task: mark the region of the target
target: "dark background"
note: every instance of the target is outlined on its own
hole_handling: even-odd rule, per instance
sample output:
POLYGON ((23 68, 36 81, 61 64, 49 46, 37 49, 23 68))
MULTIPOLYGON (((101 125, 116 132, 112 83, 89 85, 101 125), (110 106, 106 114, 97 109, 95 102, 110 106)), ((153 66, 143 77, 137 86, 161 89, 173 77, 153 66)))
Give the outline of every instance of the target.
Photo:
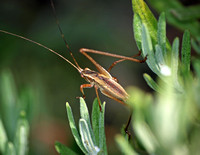
MULTIPOLYGON (((4 34, 0 34, 0 67, 1 71, 6 68, 12 71, 18 91, 22 89, 27 85, 31 86, 38 93, 36 105, 37 113, 30 123, 31 128, 30 145, 30 154, 55 154, 54 142, 59 141, 77 151, 77 149, 68 124, 65 107, 65 103, 69 101, 77 122, 79 118, 79 100, 75 98, 82 95, 79 89, 80 85, 86 82, 73 67, 55 55, 38 46, 23 40, 4 34)), ((132 56, 138 52, 133 36, 132 23, 133 14, 131 1, 118 0, 118 1, 111 0, 107 1, 103 0, 60 0, 55 2, 57 14, 64 34, 75 57, 82 68, 88 67, 95 70, 94 65, 85 57, 79 53, 79 49, 83 47, 94 49, 127 56, 132 56)), ((0 29, 6 30, 27 37, 45 45, 55 50, 71 60, 70 56, 67 52, 63 41, 59 33, 49 0, 2 0, 0 7, 0 29)), ((106 101, 106 130, 108 151, 112 154, 118 152, 113 136, 120 132, 122 126, 127 120, 129 116, 129 110, 124 106, 100 94, 101 101, 106 101)), ((145 64, 140 64, 133 62, 127 61, 116 66, 111 72, 113 76, 117 77, 121 85, 125 88, 128 86, 135 86, 147 91, 152 91, 146 84, 142 75, 146 72, 152 74, 145 64)), ((112 62, 117 59, 100 55, 92 54, 92 57, 100 64, 107 69, 112 62)), ((93 88, 91 89, 85 89, 86 101, 90 110, 95 96, 95 92, 93 88)), ((175 30, 168 26, 167 29, 170 41, 176 36, 182 35, 179 31, 175 30)))

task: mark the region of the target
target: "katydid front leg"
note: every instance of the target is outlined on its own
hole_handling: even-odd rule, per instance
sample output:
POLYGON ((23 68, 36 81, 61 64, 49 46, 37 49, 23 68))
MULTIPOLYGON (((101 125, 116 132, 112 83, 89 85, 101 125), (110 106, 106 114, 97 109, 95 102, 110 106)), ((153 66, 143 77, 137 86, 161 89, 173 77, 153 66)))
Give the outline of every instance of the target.
POLYGON ((84 90, 82 89, 86 88, 90 88, 94 87, 95 88, 95 92, 97 97, 100 110, 101 112, 101 105, 99 96, 98 91, 98 87, 92 84, 84 84, 80 85, 80 90, 82 94, 84 99, 85 99, 85 97, 84 90))
POLYGON ((80 86, 80 90, 82 94, 84 99, 85 99, 85 97, 84 90, 82 89, 87 88, 91 88, 95 85, 91 84, 83 84, 81 85, 80 86))

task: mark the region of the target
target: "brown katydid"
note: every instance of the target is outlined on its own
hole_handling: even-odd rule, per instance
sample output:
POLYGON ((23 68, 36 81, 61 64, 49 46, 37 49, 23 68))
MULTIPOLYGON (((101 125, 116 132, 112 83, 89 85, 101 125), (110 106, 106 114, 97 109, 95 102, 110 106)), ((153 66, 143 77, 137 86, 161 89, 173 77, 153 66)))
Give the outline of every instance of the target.
MULTIPOLYGON (((117 63, 122 61, 127 60, 133 61, 141 63, 146 61, 146 56, 145 59, 141 60, 135 59, 131 57, 128 57, 109 53, 90 49, 82 48, 81 47, 80 52, 84 55, 94 64, 98 71, 94 71, 88 68, 82 69, 77 62, 72 53, 65 39, 64 40, 66 44, 68 50, 70 54, 73 59, 75 64, 74 64, 70 61, 60 54, 44 45, 20 35, 15 34, 7 31, 1 30, 0 31, 0 32, 8 34, 28 41, 38 45, 46 49, 60 57, 66 61, 71 65, 80 73, 81 77, 85 79, 85 80, 90 83, 86 84, 81 84, 80 89, 81 93, 82 91, 83 97, 85 97, 83 89, 86 88, 90 88, 94 87, 97 97, 100 109, 101 111, 101 106, 99 97, 98 93, 98 89, 106 96, 122 104, 126 105, 126 103, 125 103, 128 98, 128 94, 127 93, 122 86, 118 83, 116 78, 112 77, 110 73, 95 61, 92 57, 87 54, 87 52, 92 53, 109 56, 121 59, 117 61, 112 64, 110 68, 111 68, 117 63)), ((135 55, 136 56, 140 55, 140 51, 139 54, 135 55)))
POLYGON ((83 70, 82 73, 79 71, 81 75, 85 80, 89 82, 89 84, 81 84, 80 89, 81 93, 82 91, 83 97, 85 97, 83 89, 86 88, 90 88, 94 87, 97 97, 100 109, 101 111, 101 106, 99 97, 97 89, 99 88, 102 94, 122 104, 126 105, 125 101, 128 99, 128 95, 121 85, 118 82, 116 78, 111 76, 110 72, 111 70, 116 64, 126 60, 134 61, 135 62, 142 63, 146 61, 147 57, 144 58, 146 59, 140 60, 133 58, 139 56, 140 56, 141 54, 140 50, 139 53, 131 57, 128 57, 115 54, 111 54, 111 53, 94 50, 93 49, 81 48, 79 51, 84 55, 94 64, 98 71, 98 72, 90 70, 89 68, 81 69, 74 57, 65 38, 59 23, 59 21, 57 17, 55 7, 53 1, 54 0, 50 0, 56 22, 62 38, 68 50, 76 65, 79 69, 83 70), (117 61, 116 61, 109 67, 108 71, 105 69, 100 65, 91 57, 86 53, 92 53, 113 57, 121 59, 117 61))
MULTIPOLYGON (((118 63, 123 61, 128 60, 141 63, 146 61, 147 57, 146 57, 142 60, 135 59, 134 57, 140 56, 141 52, 140 52, 136 55, 129 57, 109 53, 90 49, 82 48, 81 47, 80 52, 84 55, 94 64, 98 71, 99 72, 95 71, 89 69, 89 68, 82 69, 77 62, 72 53, 65 39, 56 16, 55 9, 52 0, 51 0, 51 4, 54 12, 59 30, 67 48, 74 62, 75 63, 73 63, 58 53, 51 49, 39 43, 32 40, 19 35, 2 30, 0 30, 0 32, 8 34, 28 41, 38 45, 46 49, 60 57, 66 61, 71 65, 80 73, 81 77, 85 79, 85 80, 90 83, 86 84, 81 84, 80 89, 83 95, 83 97, 85 97, 83 89, 86 88, 90 88, 94 86, 97 97, 99 105, 100 110, 101 110, 101 106, 99 97, 98 93, 98 89, 106 96, 122 104, 126 104, 126 100, 128 99, 128 95, 127 93, 121 85, 117 82, 116 78, 112 77, 110 73, 109 73, 112 68, 118 63), (119 60, 114 62, 109 68, 108 71, 105 69, 100 65, 90 56, 86 53, 93 53, 112 57, 119 58, 119 60)), ((130 122, 130 117, 126 127, 125 130, 127 133, 127 129, 130 122)))

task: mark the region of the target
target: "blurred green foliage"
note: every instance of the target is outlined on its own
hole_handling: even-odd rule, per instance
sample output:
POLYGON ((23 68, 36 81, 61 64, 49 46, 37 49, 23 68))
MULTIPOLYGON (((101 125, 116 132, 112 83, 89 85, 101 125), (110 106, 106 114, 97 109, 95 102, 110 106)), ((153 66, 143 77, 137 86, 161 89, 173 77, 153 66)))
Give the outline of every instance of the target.
MULTIPOLYGON (((141 154, 145 153, 152 154, 174 154, 178 155, 187 154, 185 155, 194 154, 199 154, 200 134, 199 122, 200 108, 199 92, 200 90, 200 78, 199 74, 200 66, 200 60, 196 58, 192 58, 194 73, 191 72, 190 68, 191 50, 190 35, 189 31, 185 31, 182 41, 181 56, 181 62, 179 59, 179 40, 177 37, 173 42, 171 51, 165 49, 167 42, 162 43, 162 41, 158 41, 153 42, 153 36, 158 36, 158 40, 160 39, 159 35, 166 34, 165 30, 164 14, 161 14, 158 23, 157 32, 155 31, 153 35, 150 35, 152 27, 151 27, 151 19, 147 22, 150 24, 146 24, 146 20, 143 21, 143 17, 151 14, 148 9, 141 8, 141 14, 136 11, 133 6, 133 9, 137 15, 135 15, 135 21, 134 25, 140 27, 135 29, 139 33, 135 36, 141 36, 137 43, 139 46, 142 45, 143 55, 148 54, 148 65, 160 78, 157 83, 147 74, 144 75, 145 79, 151 88, 155 90, 154 94, 147 93, 136 87, 130 87, 128 90, 130 97, 129 103, 134 110, 133 115, 132 125, 135 135, 132 143, 120 143, 119 139, 124 139, 118 135, 116 138, 122 152, 126 153, 128 151, 132 152, 129 154, 141 154), (157 64, 162 63, 163 60, 169 64, 170 74, 164 74, 155 68, 154 68, 157 64), (158 47, 160 52, 158 56, 156 54, 158 47), (166 57, 164 51, 167 51, 166 57)), ((141 6, 147 7, 144 1, 140 0, 133 0, 133 4, 141 6)), ((155 23, 154 19, 152 23, 155 23)))
POLYGON ((10 71, 6 70, 1 73, 0 80, 0 100, 1 104, 0 105, 0 153, 10 155, 24 155, 28 153, 29 133, 29 125, 28 120, 30 121, 32 119, 33 115, 34 107, 33 108, 34 102, 34 97, 36 97, 33 93, 31 88, 27 89, 27 91, 22 91, 19 95, 12 75, 10 71))
MULTIPOLYGON (((187 7, 183 6, 179 1, 160 1, 152 0, 148 2, 161 13, 158 22, 145 3, 141 0, 133 0, 134 21, 133 26, 137 48, 142 50, 143 57, 148 56, 147 65, 154 74, 149 72, 144 74, 144 78, 149 86, 154 89, 153 93, 148 93, 135 87, 129 87, 128 91, 130 95, 129 104, 134 108, 131 125, 135 135, 129 143, 121 134, 116 136, 117 147, 113 143, 111 135, 120 132, 109 125, 115 121, 119 128, 126 116, 121 105, 107 104, 107 109, 112 109, 106 114, 107 124, 98 118, 99 114, 97 101, 93 101, 97 111, 92 113, 92 125, 89 121, 90 117, 86 106, 82 107, 84 114, 82 112, 79 127, 76 131, 75 141, 82 146, 85 153, 90 151, 86 150, 96 146, 106 154, 107 150, 105 142, 104 131, 110 127, 106 138, 109 154, 117 154, 119 149, 125 154, 198 154, 200 141, 199 118, 200 99, 199 95, 200 89, 200 59, 191 56, 191 45, 199 54, 199 35, 199 5, 187 7), (166 36, 166 19, 171 24, 185 31, 183 37, 181 47, 179 38, 175 38, 171 46, 166 36), (84 140, 92 139, 88 145, 83 146, 84 140), (155 75, 159 77, 155 80, 155 75), (190 70, 191 66, 194 71, 190 70)), ((40 124, 34 123, 34 119, 42 114, 49 113, 48 118, 52 120, 52 114, 56 114, 66 121, 64 105, 67 99, 71 103, 77 103, 75 97, 80 95, 79 86, 82 82, 80 77, 73 68, 63 64, 52 55, 33 45, 5 35, 1 35, 0 54, 1 73, 0 82, 1 97, 0 110, 0 152, 6 154, 27 154, 28 149, 30 154, 54 154, 53 149, 54 144, 50 144, 48 138, 54 135, 68 136, 63 141, 55 143, 56 150, 61 154, 65 154, 77 149, 77 145, 73 143, 67 129, 62 132, 58 130, 50 130, 54 127, 43 128, 44 121, 40 124), (31 131, 33 123, 39 126, 39 132, 31 131), (51 149, 42 144, 47 142, 51 149), (61 144, 66 142, 70 149, 61 144), (12 72, 4 69, 10 67, 12 72), (41 141, 33 141, 34 137, 41 141), (44 132, 48 134, 43 137, 44 132), (30 135, 30 142, 27 141, 30 135), (28 85, 20 89, 28 83, 28 85), (45 98, 45 101, 40 98, 45 98)), ((66 37, 72 47, 72 51, 78 51, 82 46, 106 51, 111 50, 119 52, 123 55, 133 55, 134 53, 124 51, 137 51, 132 43, 131 24, 127 22, 131 14, 131 4, 124 1, 98 2, 98 6, 93 1, 88 0, 83 3, 78 0, 78 2, 68 2, 62 1, 58 3, 58 14, 66 37), (65 12, 61 9, 65 5, 65 12)), ((35 1, 29 1, 31 7, 22 7, 20 1, 14 2, 11 8, 10 2, 4 1, 0 7, 1 12, 8 14, 2 17, 1 29, 10 31, 27 36, 42 43, 46 42, 59 51, 66 51, 61 46, 61 40, 58 34, 52 33, 57 31, 56 25, 50 24, 54 22, 53 17, 49 15, 50 6, 45 4, 37 5, 35 1), (33 10, 39 6, 39 10, 33 10)), ((126 76, 126 81, 128 86, 133 84, 143 87, 143 81, 130 71, 134 68, 136 73, 143 72, 143 68, 133 64, 124 68, 118 68, 114 73, 120 77, 126 76), (136 83, 128 82, 129 78, 136 83), (127 68, 128 72, 124 72, 127 68)), ((79 119, 76 108, 78 104, 70 104, 75 115, 68 117, 70 123, 79 119)), ((76 52, 73 53, 83 67, 87 67, 91 64, 76 52)), ((95 57, 101 63, 110 64, 110 59, 95 57)), ((92 103, 93 95, 87 95, 87 103, 92 103)), ((71 108, 67 104, 68 116, 71 108)), ((83 99, 80 106, 85 105, 83 99)), ((54 137, 53 141, 60 140, 54 137)), ((53 126, 59 125, 53 122, 53 126)))
POLYGON ((181 0, 167 0, 169 1, 161 0, 149 0, 148 2, 157 12, 162 13, 160 12, 165 12, 168 23, 184 31, 186 29, 188 29, 190 32, 193 38, 193 44, 192 44, 195 51, 199 53, 200 47, 200 21, 199 23, 200 15, 200 4, 197 0, 196 3, 186 6, 182 2, 181 4, 181 0))
MULTIPOLYGON (((141 0, 133 0, 133 11, 135 12, 134 17, 134 24, 133 31, 134 29, 135 38, 138 48, 141 49, 144 56, 148 55, 147 64, 149 67, 158 77, 167 82, 169 76, 173 76, 173 85, 178 92, 183 92, 184 83, 185 78, 185 74, 189 74, 190 70, 191 48, 190 33, 187 29, 183 36, 182 42, 181 53, 181 62, 179 59, 179 39, 177 36, 174 40, 172 46, 170 44, 166 36, 166 26, 165 15, 163 12, 160 16, 158 22, 148 8, 146 4, 141 0), (178 76, 182 73, 180 72, 184 72, 182 76, 178 76)), ((155 90, 159 91, 161 89, 149 75, 145 73, 144 77, 148 85, 155 90)))

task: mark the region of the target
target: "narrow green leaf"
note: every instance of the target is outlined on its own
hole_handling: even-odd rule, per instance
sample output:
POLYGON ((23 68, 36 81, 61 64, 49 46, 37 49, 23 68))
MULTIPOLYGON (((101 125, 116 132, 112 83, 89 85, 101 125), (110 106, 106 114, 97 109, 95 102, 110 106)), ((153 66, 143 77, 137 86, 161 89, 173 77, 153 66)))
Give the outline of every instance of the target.
POLYGON ((103 150, 105 155, 107 155, 107 147, 106 142, 105 127, 105 123, 104 125, 105 117, 104 119, 105 113, 105 108, 106 102, 103 102, 102 108, 103 114, 101 112, 100 115, 99 121, 101 122, 100 126, 99 126, 101 130, 100 131, 100 135, 102 135, 102 136, 103 141, 102 139, 103 146, 103 150))
POLYGON ((190 33, 187 29, 184 33, 182 42, 182 46, 181 53, 182 51, 181 55, 182 53, 181 57, 182 55, 181 61, 182 59, 182 65, 184 69, 185 72, 188 73, 189 73, 190 69, 190 65, 191 53, 191 46, 190 37, 190 33))
POLYGON ((85 121, 87 120, 81 119, 79 121, 79 128, 82 141, 84 146, 88 153, 89 154, 95 155, 101 150, 96 146, 95 146, 90 133, 87 122, 85 121))
POLYGON ((171 62, 171 66, 174 76, 177 76, 179 61, 179 38, 176 37, 174 41, 173 40, 172 51, 171 62))
POLYGON ((177 90, 181 92, 183 91, 179 83, 178 78, 178 74, 179 58, 179 38, 175 38, 174 42, 173 40, 172 49, 171 64, 172 73, 172 77, 174 85, 174 86, 177 90))
POLYGON ((82 143, 80 136, 76 127, 75 122, 74 120, 72 111, 70 106, 69 103, 66 103, 66 107, 69 123, 70 127, 75 140, 77 144, 84 153, 86 154, 87 152, 82 143))
POLYGON ((158 65, 156 63, 155 57, 152 44, 150 36, 148 30, 144 24, 143 23, 142 30, 142 51, 144 56, 148 55, 147 56, 147 58, 146 62, 151 70, 158 75, 160 75, 158 68, 158 65))
POLYGON ((59 142, 55 142, 55 147, 57 152, 61 155, 79 155, 76 153, 72 150, 59 142))
POLYGON ((80 100, 80 112, 81 118, 85 120, 87 123, 91 136, 93 141, 95 145, 97 145, 96 142, 93 130, 92 131, 92 126, 91 125, 89 112, 86 104, 84 99, 81 97, 80 100))
POLYGON ((138 49, 141 50, 142 48, 142 44, 141 46, 142 42, 142 25, 141 20, 138 14, 136 12, 134 15, 133 22, 133 26, 134 36, 138 49))
MULTIPOLYGON (((153 14, 150 10, 146 4, 143 0, 132 0, 132 5, 134 13, 138 14, 142 22, 143 25, 144 23, 147 27, 154 46, 158 43, 157 32, 157 21, 153 14)), ((168 40, 167 41, 166 46, 168 51, 171 51, 171 46, 168 40)))
MULTIPOLYGON (((7 142, 6 145, 6 149, 4 155, 16 155, 16 151, 14 146, 13 143, 9 142, 7 142)), ((17 155, 18 155, 18 154, 17 153, 17 155)))
POLYGON ((160 88, 156 82, 151 78, 151 76, 146 73, 144 73, 143 76, 148 85, 154 90, 158 92, 160 92, 160 88))
POLYGON ((166 77, 166 76, 170 76, 171 74, 171 68, 167 65, 163 55, 161 47, 158 45, 156 45, 155 48, 155 56, 157 64, 158 65, 159 71, 162 76, 160 76, 162 79, 166 77))
POLYGON ((117 135, 115 139, 122 153, 128 155, 137 155, 137 154, 133 149, 131 145, 129 143, 123 136, 119 135, 117 135))
POLYGON ((17 119, 18 114, 16 106, 16 89, 14 79, 12 73, 9 71, 11 70, 5 70, 1 73, 0 80, 0 98, 1 100, 0 109, 2 120, 7 131, 6 130, 9 139, 13 140, 12 138, 14 137, 17 119))
POLYGON ((165 14, 164 12, 162 13, 161 14, 158 21, 158 35, 157 33, 158 37, 157 35, 158 39, 158 44, 161 48, 162 49, 161 51, 163 56, 166 56, 166 25, 165 14))
POLYGON ((200 42, 195 41, 192 37, 191 44, 192 46, 195 51, 199 54, 200 54, 200 42))
POLYGON ((192 61, 195 72, 199 80, 200 80, 200 60, 199 59, 195 59, 192 61))
MULTIPOLYGON (((189 14, 191 10, 189 10, 187 9, 194 6, 184 7, 180 0, 172 0, 168 1, 164 0, 148 0, 148 4, 151 4, 151 8, 152 7, 159 13, 164 11, 166 14, 166 18, 168 23, 184 31, 185 29, 189 29, 191 34, 196 38, 199 36, 200 36, 200 30, 199 32, 200 26, 200 24, 197 17, 197 19, 194 19, 196 13, 192 14, 194 15, 186 15, 186 18, 185 18, 183 14, 180 21, 177 17, 178 16, 177 13, 180 14, 179 12, 175 11, 181 9, 184 14, 189 14), (185 20, 183 19, 188 19, 187 21, 183 21, 185 20)), ((198 12, 198 16, 200 16, 200 15, 198 12)), ((199 12, 199 10, 197 11, 199 12)), ((169 51, 171 51, 170 49, 169 51)))
POLYGON ((102 106, 102 111, 99 110, 99 106, 97 98, 96 98, 93 103, 92 116, 92 121, 93 129, 95 136, 96 141, 97 139, 97 147, 98 145, 100 149, 103 150, 104 154, 106 155, 107 153, 106 139, 105 134, 104 122, 105 106, 105 101, 102 106))
POLYGON ((5 104, 12 106, 15 104, 16 98, 16 91, 15 84, 12 73, 11 74, 10 70, 4 70, 1 75, 1 92, 3 93, 1 97, 1 103, 2 101, 4 105, 5 104))
POLYGON ((156 139, 154 134, 152 132, 148 125, 144 122, 140 120, 136 120, 138 121, 134 122, 133 127, 136 134, 140 141, 148 152, 151 154, 154 154, 155 152, 155 148, 157 147, 158 143, 156 139))
POLYGON ((160 65, 165 65, 165 62, 162 50, 160 45, 157 44, 155 47, 155 55, 156 61, 158 64, 160 69, 160 65))
POLYGON ((28 152, 28 148, 29 126, 28 122, 26 118, 26 113, 23 111, 21 111, 19 121, 18 119, 16 131, 15 142, 16 153, 20 155, 26 155, 28 152))
POLYGON ((2 122, 1 117, 0 119, 0 152, 2 152, 4 154, 6 147, 5 149, 6 145, 7 141, 8 141, 5 129, 2 122))
POLYGON ((39 99, 38 93, 37 95, 38 91, 37 93, 33 88, 34 87, 26 86, 21 90, 20 89, 20 93, 16 96, 18 96, 17 99, 16 104, 18 104, 18 108, 20 112, 21 110, 25 111, 27 116, 26 116, 28 121, 29 121, 38 113, 37 109, 36 109, 38 105, 34 103, 39 99))
POLYGON ((148 4, 152 4, 150 5, 157 10, 155 11, 162 12, 163 10, 166 11, 172 8, 182 8, 182 5, 180 1, 176 0, 168 0, 170 1, 162 0, 149 0, 148 3, 148 4))
POLYGON ((146 25, 148 29, 153 42, 153 44, 157 43, 157 21, 156 19, 146 4, 143 0, 132 0, 132 5, 134 13, 138 14, 142 22, 142 23, 146 25))
POLYGON ((197 21, 199 17, 200 19, 200 5, 193 5, 193 6, 178 8, 171 10, 172 14, 179 20, 184 21, 188 22, 186 21, 196 20, 197 18, 197 21))

